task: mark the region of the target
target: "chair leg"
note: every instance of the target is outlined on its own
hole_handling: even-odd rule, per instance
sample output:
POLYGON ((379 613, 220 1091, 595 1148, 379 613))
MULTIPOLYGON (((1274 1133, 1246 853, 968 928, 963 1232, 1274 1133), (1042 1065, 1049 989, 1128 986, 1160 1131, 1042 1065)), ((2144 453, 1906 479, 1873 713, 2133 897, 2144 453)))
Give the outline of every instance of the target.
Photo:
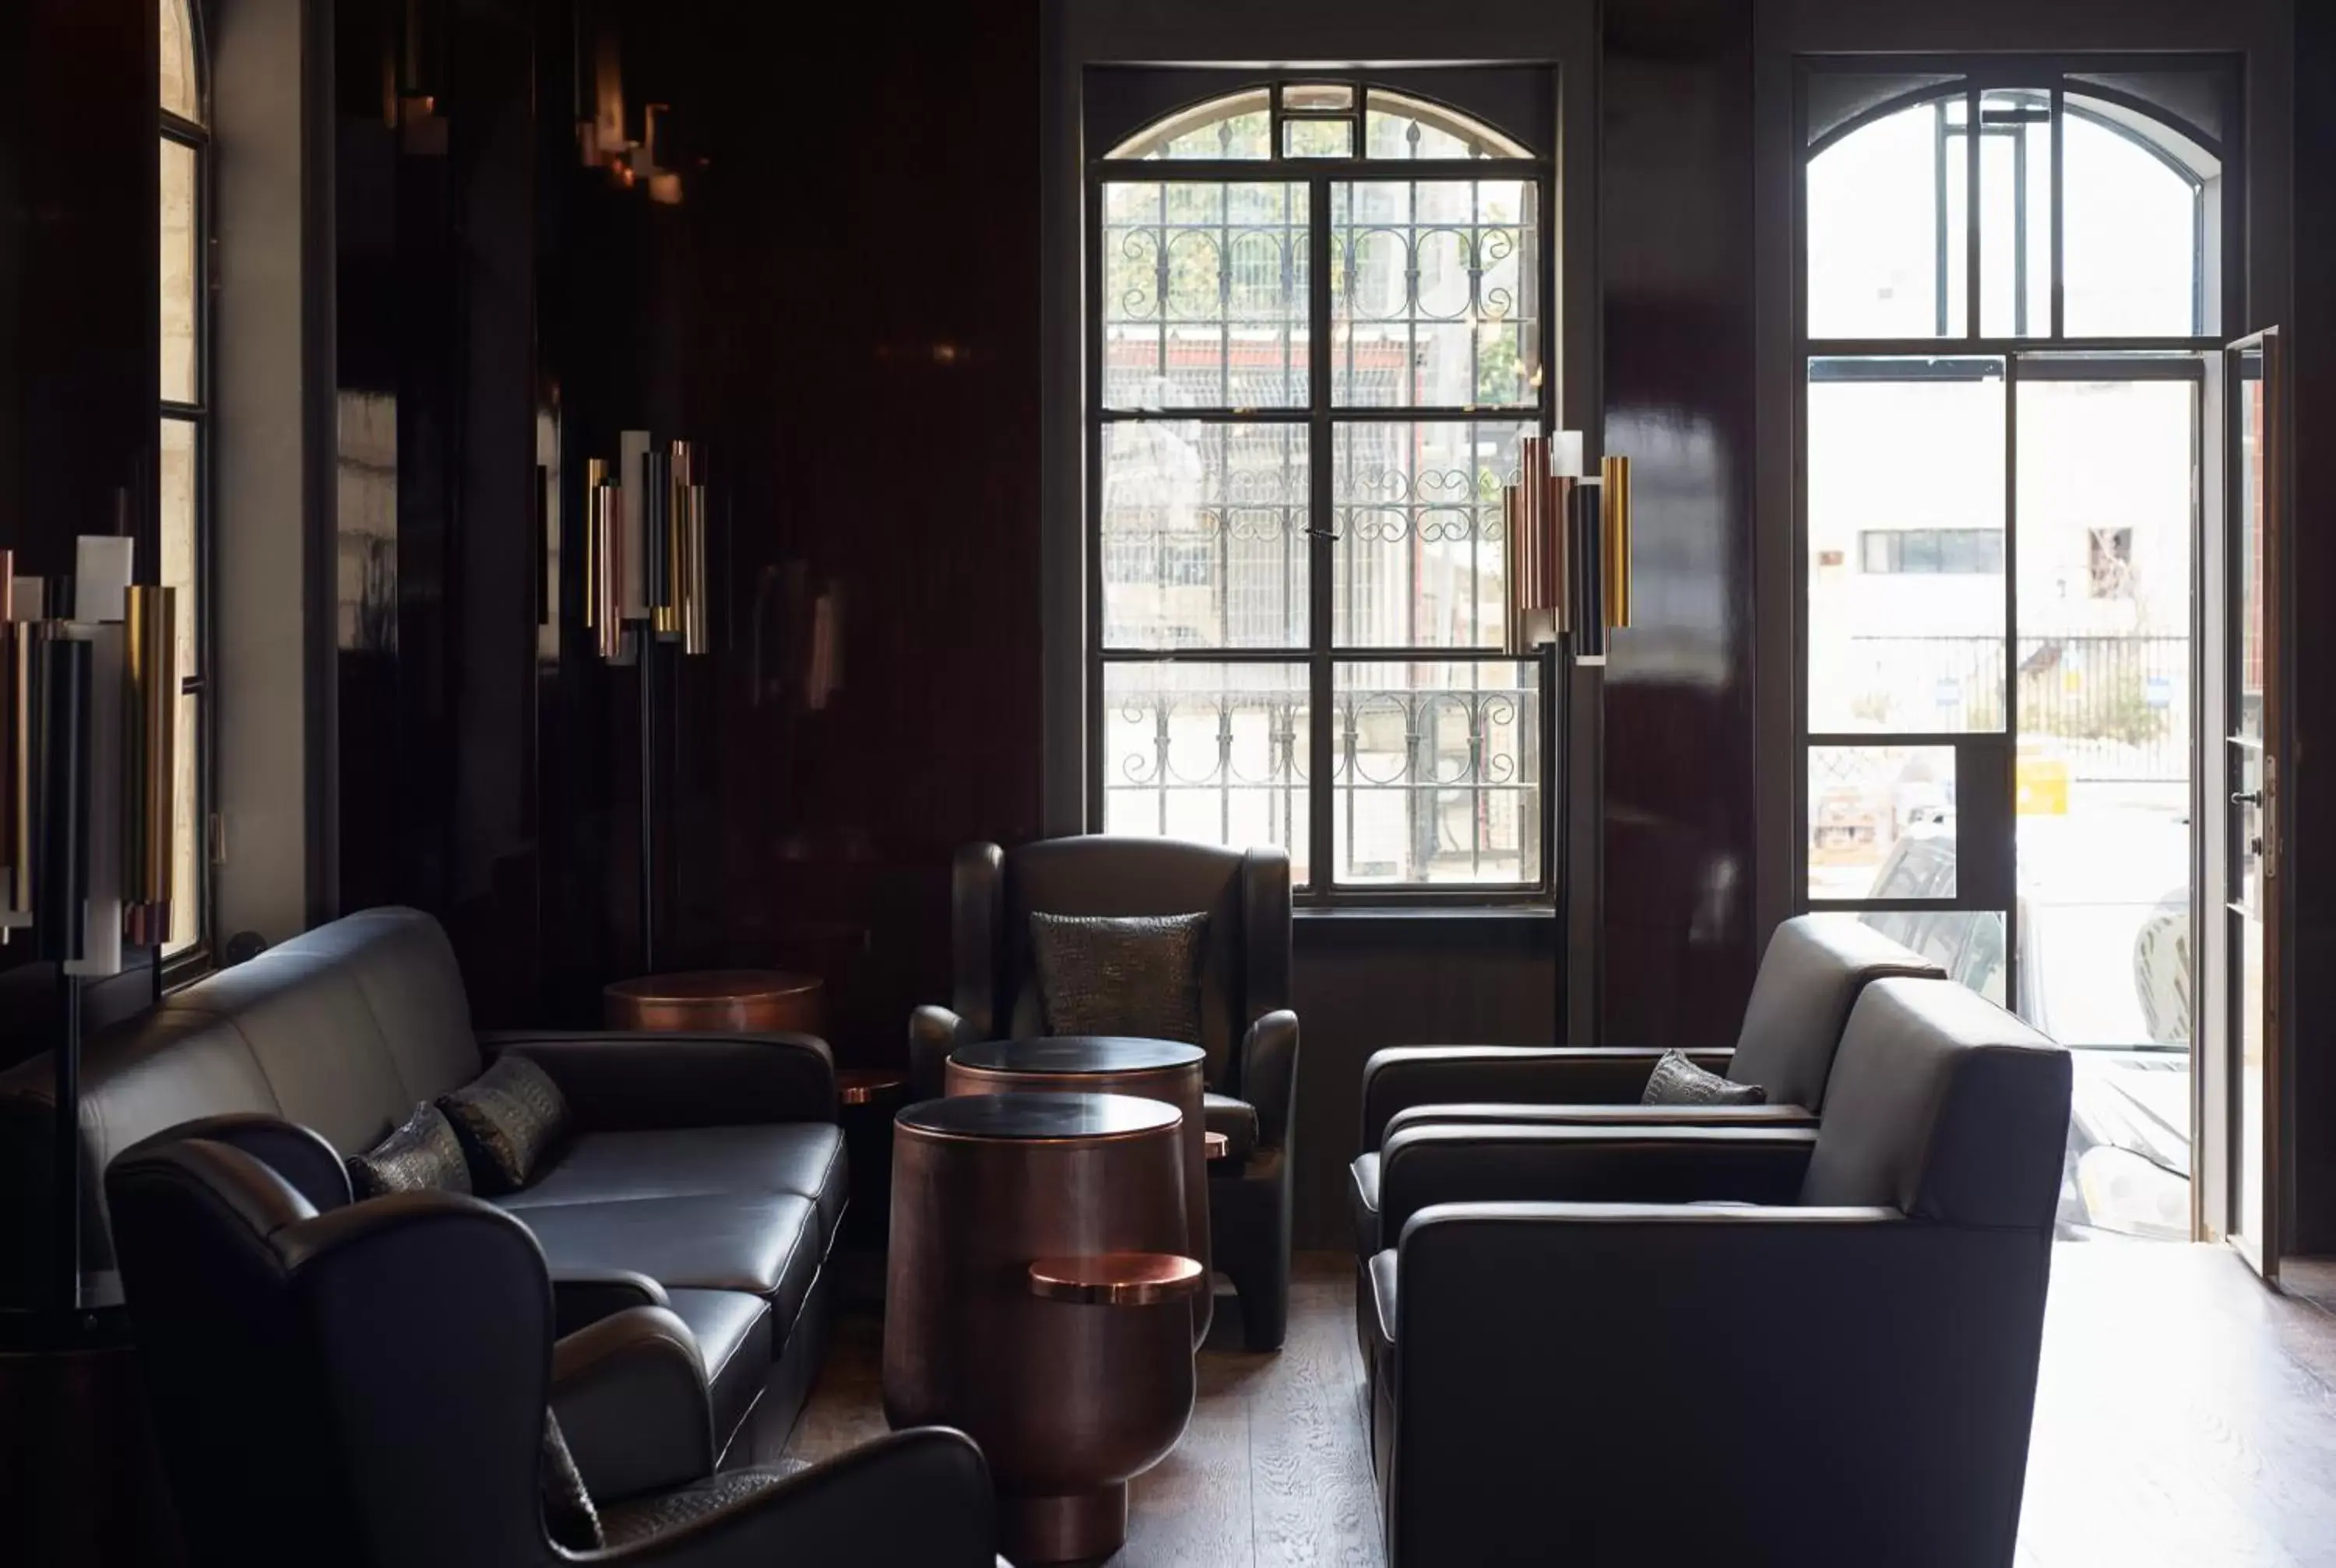
POLYGON ((1288 1275, 1276 1270, 1246 1271, 1228 1275, 1234 1286, 1241 1310, 1245 1349, 1253 1352, 1280 1350, 1286 1338, 1288 1297, 1288 1275))

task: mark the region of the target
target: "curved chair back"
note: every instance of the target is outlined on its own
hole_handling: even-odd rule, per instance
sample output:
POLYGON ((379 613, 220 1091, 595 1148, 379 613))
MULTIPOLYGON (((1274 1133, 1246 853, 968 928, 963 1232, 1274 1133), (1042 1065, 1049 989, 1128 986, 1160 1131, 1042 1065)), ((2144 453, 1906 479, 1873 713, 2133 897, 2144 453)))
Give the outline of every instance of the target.
POLYGON ((430 1192, 402 1194, 320 1213, 268 1165, 226 1144, 196 1139, 130 1150, 107 1171, 106 1183, 125 1291, 167 1471, 193 1563, 257 1568, 334 1562, 388 1568, 511 1568, 556 1560, 543 1529, 539 1481, 553 1319, 549 1281, 537 1243, 518 1222, 473 1199, 430 1192))
POLYGON ((1768 1101, 1822 1112, 1836 1050, 1861 992, 1875 979, 1895 977, 1944 977, 1941 966, 1903 946, 1852 915, 1812 914, 1789 919, 1778 925, 1764 952, 1728 1074, 1736 1082, 1762 1085, 1768 1101))

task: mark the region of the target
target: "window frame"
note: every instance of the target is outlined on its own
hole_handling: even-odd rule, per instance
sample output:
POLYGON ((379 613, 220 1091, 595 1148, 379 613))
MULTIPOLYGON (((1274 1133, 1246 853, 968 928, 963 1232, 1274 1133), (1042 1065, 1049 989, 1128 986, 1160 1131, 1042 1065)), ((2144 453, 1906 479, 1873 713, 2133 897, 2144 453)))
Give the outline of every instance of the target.
POLYGON ((1566 880, 1565 795, 1571 657, 1560 647, 1513 656, 1495 644, 1414 648, 1339 644, 1336 639, 1335 440, 1340 424, 1509 424, 1546 435, 1554 429, 1562 383, 1558 358, 1562 313, 1558 159, 1547 153, 1453 159, 1374 159, 1367 156, 1369 97, 1375 87, 1413 104, 1445 110, 1523 149, 1528 145, 1492 118, 1403 83, 1403 72, 1303 69, 1224 84, 1160 113, 1114 144, 1114 151, 1162 127, 1262 88, 1268 93, 1268 157, 1229 159, 1114 157, 1108 151, 1085 158, 1081 187, 1082 550, 1085 617, 1086 832, 1102 832, 1107 803, 1107 672, 1113 665, 1267 666, 1307 670, 1306 878, 1291 890, 1299 910, 1552 908, 1566 880), (1339 183, 1488 179, 1528 180, 1538 191, 1539 374, 1532 402, 1514 404, 1341 405, 1333 400, 1332 187, 1339 183), (1302 426, 1308 433, 1307 638, 1286 648, 1112 648, 1105 644, 1104 434, 1112 424, 1171 423, 1302 426), (1111 183, 1271 183, 1305 189, 1308 200, 1307 399, 1280 407, 1204 406, 1115 409, 1105 406, 1105 188, 1111 183), (1336 873, 1336 726, 1314 720, 1337 712, 1339 667, 1369 664, 1502 664, 1534 667, 1538 712, 1540 865, 1536 878, 1518 882, 1419 883, 1339 882, 1336 873), (1284 145, 1286 122, 1342 119, 1353 127, 1350 156, 1290 155, 1284 145), (1285 112, 1283 89, 1342 85, 1355 89, 1350 108, 1318 113, 1285 112))
MULTIPOLYGON (((199 670, 180 675, 179 696, 195 697, 195 888, 178 891, 172 905, 194 910, 196 933, 187 948, 158 956, 160 986, 168 990, 190 982, 215 969, 213 872, 209 849, 211 815, 216 796, 216 654, 212 605, 216 548, 215 462, 215 158, 210 96, 211 73, 201 0, 174 0, 184 6, 199 122, 161 105, 157 78, 157 155, 165 142, 185 147, 193 153, 194 184, 192 216, 193 400, 179 401, 161 396, 158 380, 154 487, 149 503, 152 521, 148 543, 159 579, 163 519, 161 512, 160 433, 163 421, 184 424, 192 432, 192 602, 180 607, 180 615, 192 617, 199 670)), ((160 301, 158 286, 156 314, 159 365, 160 301)))

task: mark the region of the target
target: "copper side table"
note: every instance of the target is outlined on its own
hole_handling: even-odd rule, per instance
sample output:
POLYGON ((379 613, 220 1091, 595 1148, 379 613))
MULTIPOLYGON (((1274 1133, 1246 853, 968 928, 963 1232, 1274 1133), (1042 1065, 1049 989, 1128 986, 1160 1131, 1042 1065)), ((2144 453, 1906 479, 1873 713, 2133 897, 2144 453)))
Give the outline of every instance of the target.
MULTIPOLYGON (((1183 1177, 1190 1254, 1208 1269, 1212 1261, 1205 1131, 1203 1125, 1205 1053, 1194 1045, 1138 1037, 1088 1036, 1061 1036, 969 1044, 953 1052, 945 1067, 945 1086, 948 1096, 1032 1092, 1100 1093, 1134 1096, 1174 1105, 1182 1114, 1183 1177)), ((1213 1293, 1203 1289, 1193 1300, 1193 1343, 1196 1348, 1205 1339, 1212 1319, 1213 1293)))
POLYGON ((1170 1452, 1189 1421, 1194 1399, 1194 1359, 1188 1337, 1191 1302, 1205 1290, 1206 1271, 1184 1249, 1181 1113, 1156 1101, 1114 1095, 1005 1093, 958 1096, 909 1105, 897 1117, 882 1383, 887 1418, 894 1427, 937 1423, 964 1429, 983 1447, 998 1495, 1002 1552, 1016 1563, 1054 1563, 1103 1559, 1125 1542, 1129 1481, 1170 1452))
POLYGON ((773 970, 715 970, 649 976, 613 983, 604 988, 604 1018, 608 1028, 641 1032, 822 1032, 825 1020, 823 981, 816 975, 773 970))

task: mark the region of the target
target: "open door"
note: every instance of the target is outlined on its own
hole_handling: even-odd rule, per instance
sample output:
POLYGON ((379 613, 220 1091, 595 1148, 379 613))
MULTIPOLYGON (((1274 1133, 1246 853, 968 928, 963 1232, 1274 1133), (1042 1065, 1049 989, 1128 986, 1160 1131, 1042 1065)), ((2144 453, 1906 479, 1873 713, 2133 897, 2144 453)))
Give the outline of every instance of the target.
POLYGON ((2284 514, 2282 343, 2277 329, 2267 329, 2230 346, 2224 366, 2227 494, 2221 619, 2225 715, 2219 767, 2226 803, 2219 913, 2227 1004, 2224 1060, 2229 1162, 2225 1235, 2266 1281, 2276 1281, 2282 1220, 2282 910, 2287 901, 2282 791, 2285 734, 2282 581, 2284 514))

